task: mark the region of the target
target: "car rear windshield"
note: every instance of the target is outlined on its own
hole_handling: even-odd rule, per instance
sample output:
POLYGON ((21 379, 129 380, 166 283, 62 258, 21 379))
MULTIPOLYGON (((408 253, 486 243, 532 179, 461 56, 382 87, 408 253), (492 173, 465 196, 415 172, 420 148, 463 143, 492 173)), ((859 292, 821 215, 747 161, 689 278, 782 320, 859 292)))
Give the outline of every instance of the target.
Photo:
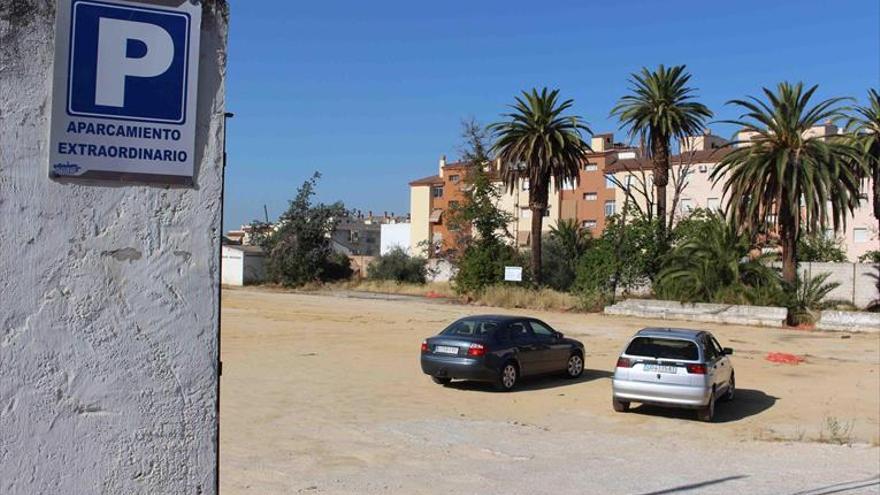
POLYGON ((636 337, 629 345, 625 352, 628 355, 667 359, 695 361, 698 360, 698 350, 697 346, 694 342, 686 340, 661 338, 647 337, 636 337))
POLYGON ((497 322, 489 320, 475 319, 462 319, 455 322, 441 332, 441 335, 454 336, 485 337, 490 336, 498 326, 497 322))

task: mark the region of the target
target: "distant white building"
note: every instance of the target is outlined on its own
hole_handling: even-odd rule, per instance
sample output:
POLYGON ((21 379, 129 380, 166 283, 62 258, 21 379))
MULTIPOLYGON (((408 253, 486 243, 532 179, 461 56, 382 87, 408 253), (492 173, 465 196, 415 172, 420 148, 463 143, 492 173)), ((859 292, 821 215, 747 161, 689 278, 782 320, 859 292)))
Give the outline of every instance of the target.
POLYGON ((411 223, 387 223, 381 225, 380 238, 380 254, 384 255, 397 247, 401 248, 406 252, 411 254, 410 247, 411 223))
POLYGON ((265 254, 259 246, 235 245, 222 245, 221 283, 225 285, 240 286, 262 282, 266 279, 265 260, 265 254))

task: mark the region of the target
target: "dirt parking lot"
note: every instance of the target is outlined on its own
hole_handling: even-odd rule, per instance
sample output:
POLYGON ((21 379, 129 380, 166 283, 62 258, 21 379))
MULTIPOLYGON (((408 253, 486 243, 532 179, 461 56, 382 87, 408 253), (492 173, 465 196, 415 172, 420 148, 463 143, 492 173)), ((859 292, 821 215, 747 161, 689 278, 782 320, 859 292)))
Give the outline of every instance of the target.
POLYGON ((624 415, 610 409, 610 371, 626 338, 643 326, 670 326, 670 322, 576 314, 528 312, 587 345, 587 371, 578 381, 552 377, 523 381, 513 393, 496 393, 487 385, 457 382, 446 388, 433 384, 419 369, 419 344, 458 316, 481 313, 517 313, 509 310, 445 304, 429 301, 292 294, 255 289, 225 290, 223 296, 221 434, 221 485, 223 494, 506 493, 757 493, 778 494, 880 493, 880 336, 679 323, 712 331, 723 345, 735 348, 738 396, 733 403, 719 405, 715 424, 698 423, 691 413, 641 406, 624 415), (767 352, 788 352, 806 357, 798 366, 766 362, 767 352), (817 439, 835 440, 852 445, 820 444, 817 439))

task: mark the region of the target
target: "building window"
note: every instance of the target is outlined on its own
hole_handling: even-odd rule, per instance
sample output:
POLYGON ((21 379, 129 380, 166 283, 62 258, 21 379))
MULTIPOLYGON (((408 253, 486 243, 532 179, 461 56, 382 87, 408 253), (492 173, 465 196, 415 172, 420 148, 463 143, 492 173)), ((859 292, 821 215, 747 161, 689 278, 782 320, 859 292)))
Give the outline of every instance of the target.
POLYGON ((613 175, 609 174, 605 174, 605 184, 606 188, 616 188, 615 183, 613 179, 613 175))
POLYGON ((719 210, 720 208, 720 199, 718 198, 708 198, 707 201, 707 208, 710 210, 719 210))
POLYGON ((598 167, 597 163, 592 162, 588 162, 588 163, 584 165, 584 171, 590 172, 593 171, 597 171, 598 167))
POLYGON ((583 228, 588 229, 595 229, 597 225, 597 221, 595 220, 584 220, 581 224, 583 228))
POLYGON ((551 209, 547 208, 543 211, 543 217, 549 217, 550 215, 550 210, 551 209))
POLYGON ((432 189, 432 196, 435 198, 442 198, 443 196, 443 186, 433 186, 432 189))
POLYGON ((693 204, 692 200, 688 199, 681 199, 680 202, 680 208, 682 212, 689 212, 693 210, 693 204))
POLYGON ((460 176, 458 175, 450 175, 449 178, 450 182, 454 183, 458 183, 460 179, 460 176))
POLYGON ((588 192, 583 194, 583 200, 588 201, 593 201, 597 200, 597 193, 595 192, 588 192))
POLYGON ((350 232, 349 230, 349 239, 351 243, 355 243, 359 242, 359 232, 355 230, 351 230, 350 232))
POLYGON ((563 181, 562 186, 562 190, 573 190, 576 188, 575 181, 570 179, 567 179, 563 181))
POLYGON ((530 219, 531 217, 531 210, 527 208, 521 208, 521 213, 520 217, 523 219, 530 219))
POLYGON ((521 186, 522 191, 528 191, 529 189, 529 179, 525 178, 527 179, 522 179, 521 186))
POLYGON ((607 217, 611 216, 615 214, 616 204, 617 203, 613 200, 607 200, 609 201, 605 201, 604 208, 605 216, 607 217))
POLYGON ((865 228, 855 228, 853 231, 853 241, 857 243, 866 242, 868 241, 868 230, 865 228))

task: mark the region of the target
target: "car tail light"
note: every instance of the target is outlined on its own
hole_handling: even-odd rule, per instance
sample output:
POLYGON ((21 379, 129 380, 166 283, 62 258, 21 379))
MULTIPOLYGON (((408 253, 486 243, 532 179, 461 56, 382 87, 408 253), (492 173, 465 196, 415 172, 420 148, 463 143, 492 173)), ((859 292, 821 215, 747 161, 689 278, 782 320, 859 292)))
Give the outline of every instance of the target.
POLYGON ((485 347, 481 344, 471 343, 466 354, 471 357, 479 357, 485 355, 486 351, 485 347))
POLYGON ((620 357, 617 362, 616 366, 620 368, 630 368, 632 365, 631 359, 620 357))
POLYGON ((429 347, 426 341, 423 341, 421 344, 421 352, 424 353, 429 352, 429 347))
POLYGON ((688 373, 693 374, 706 375, 706 366, 702 364, 687 364, 686 367, 688 373))

